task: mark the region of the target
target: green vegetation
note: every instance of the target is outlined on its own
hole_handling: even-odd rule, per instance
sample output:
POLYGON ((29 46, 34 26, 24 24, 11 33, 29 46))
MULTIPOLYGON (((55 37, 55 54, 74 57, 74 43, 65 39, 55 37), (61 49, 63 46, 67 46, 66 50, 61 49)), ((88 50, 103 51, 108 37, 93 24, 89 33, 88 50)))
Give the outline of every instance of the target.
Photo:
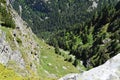
MULTIPOLYGON (((7 68, 1 64, 0 65, 0 72, 1 70, 0 75, 0 80, 41 80, 41 79, 34 77, 36 76, 28 77, 27 76, 25 77, 18 75, 18 73, 16 73, 13 69, 9 68, 7 68)), ((44 79, 47 80, 52 80, 50 79, 44 79)))
POLYGON ((38 68, 38 69, 41 79, 48 80, 46 79, 55 80, 56 80, 56 78, 54 79, 54 75, 58 78, 59 78, 69 73, 75 73, 80 72, 76 69, 78 68, 76 68, 72 65, 73 64, 63 60, 65 59, 65 58, 57 54, 55 54, 55 52, 54 47, 47 45, 49 44, 44 43, 44 41, 40 40, 35 36, 34 37, 39 44, 40 46, 40 51, 41 53, 40 58, 40 62, 41 64, 38 68), (52 78, 53 76, 53 79, 52 78))
MULTIPOLYGON (((39 75, 41 80, 55 80, 69 73, 75 73, 79 72, 77 68, 77 67, 84 70, 87 68, 88 69, 98 66, 102 64, 110 58, 114 56, 120 52, 120 36, 119 38, 120 32, 120 2, 118 2, 116 6, 116 0, 99 0, 98 3, 98 7, 89 12, 88 9, 92 3, 90 0, 84 0, 86 1, 80 0, 51 0, 47 2, 45 2, 42 0, 33 0, 35 1, 27 0, 15 0, 14 4, 13 2, 13 6, 19 13, 19 6, 17 5, 22 5, 23 11, 22 15, 23 19, 25 19, 31 27, 34 32, 37 36, 42 38, 44 39, 48 39, 48 44, 45 43, 44 40, 39 40, 35 35, 34 37, 35 39, 39 44, 41 54, 40 55, 40 65, 37 66, 39 75), (36 3, 33 2, 36 1, 36 3), (82 64, 83 61, 83 66, 82 64)), ((4 0, 0 0, 0 23, 2 26, 0 29, 6 33, 6 39, 10 44, 10 46, 15 50, 16 46, 14 42, 14 38, 11 32, 15 26, 13 19, 12 21, 12 15, 11 17, 10 12, 6 11, 10 9, 8 7, 6 10, 6 3, 4 0)), ((0 78, 3 80, 13 80, 17 80, 21 79, 26 80, 37 80, 40 78, 35 78, 34 73, 33 73, 31 77, 27 77, 27 75, 24 79, 23 77, 17 75, 13 70, 5 68, 3 65, 0 65, 1 72, 0 74, 0 78)), ((20 45, 20 50, 24 59, 27 64, 26 69, 28 70, 32 69, 30 67, 31 62, 28 61, 26 57, 27 57, 26 51, 20 45)), ((15 37, 16 40, 19 45, 23 44, 22 43, 22 41, 19 37, 15 37)), ((9 64, 14 64, 14 62, 10 62, 9 64)), ((26 48, 30 49, 30 46, 26 48)), ((37 55, 35 54, 31 52, 31 54, 37 55)), ((31 74, 34 71, 30 71, 31 74)))
POLYGON ((72 28, 66 29, 53 35, 49 40, 49 44, 54 46, 57 48, 61 48, 65 50, 69 50, 71 54, 75 56, 75 59, 73 65, 77 66, 80 59, 81 60, 82 60, 85 67, 86 67, 89 69, 93 67, 95 67, 102 64, 110 58, 119 53, 120 51, 120 45, 119 41, 120 39, 119 35, 120 31, 120 18, 119 20, 120 13, 119 15, 120 11, 119 5, 120 7, 120 2, 115 6, 114 6, 110 4, 109 5, 105 5, 101 10, 101 11, 96 12, 92 19, 83 23, 79 24, 75 24, 72 28))
POLYGON ((0 2, 3 2, 1 3, 6 4, 6 1, 4 0, 0 0, 0 2))
MULTIPOLYGON (((17 5, 21 5, 23 9, 22 16, 24 20, 28 22, 28 23, 31 27, 33 31, 37 36, 47 40, 49 39, 48 43, 53 46, 55 47, 55 52, 60 55, 64 55, 59 51, 59 48, 70 51, 70 54, 74 55, 76 59, 73 64, 80 60, 82 60, 84 65, 87 67, 89 66, 87 65, 95 67, 103 63, 108 59, 114 55, 116 53, 112 53, 108 52, 114 49, 108 50, 109 43, 110 44, 112 44, 114 38, 117 38, 119 33, 119 25, 118 27, 119 19, 116 17, 119 17, 119 2, 116 6, 117 0, 103 0, 95 1, 98 3, 97 8, 91 8, 93 2, 88 0, 55 0, 57 1, 50 0, 46 2, 47 1, 39 0, 35 0, 36 4, 31 4, 35 2, 34 1, 26 0, 28 1, 22 0, 23 1, 17 0, 19 1, 14 1, 13 6, 18 12, 19 14, 19 6, 17 5), (100 54, 95 57, 94 54, 100 54), (104 55, 102 60, 101 54, 102 55, 104 55), (105 52, 100 52, 103 50, 105 52), (103 49, 100 47, 103 46, 103 49), (95 58, 92 58, 94 55, 95 58), (100 59, 100 62, 97 60, 100 59), (114 27, 111 26, 116 26, 114 27)), ((118 47, 116 51, 119 51, 118 47)), ((69 60, 69 58, 65 60, 69 60)))
POLYGON ((16 40, 18 44, 22 45, 22 43, 21 39, 17 37, 16 40))
POLYGON ((18 75, 14 70, 6 68, 6 67, 1 64, 0 65, 0 80, 27 80, 27 77, 26 79, 21 76, 18 75))
POLYGON ((28 1, 22 0, 23 1, 19 0, 18 1, 14 1, 12 5, 18 12, 19 14, 19 8, 18 4, 22 6, 22 17, 31 27, 34 33, 39 37, 43 39, 46 39, 46 42, 55 47, 55 53, 64 57, 64 54, 60 52, 59 48, 61 48, 70 52, 68 55, 72 55, 75 56, 75 59, 71 59, 71 57, 69 57, 65 58, 66 61, 71 62, 76 66, 80 60, 82 60, 84 65, 88 68, 95 67, 102 64, 107 60, 118 53, 119 51, 119 45, 115 45, 120 42, 119 41, 119 21, 119 5, 120 3, 117 4, 118 0, 102 0, 96 1, 98 5, 97 4, 97 8, 93 8, 91 7, 93 3, 92 1, 88 0, 53 0, 46 1, 40 0, 33 0, 35 1, 27 0, 28 1), (31 4, 35 2, 33 1, 37 2, 35 4, 31 4), (113 46, 114 43, 114 48, 113 46), (112 51, 115 50, 114 52, 112 51))
POLYGON ((6 9, 6 1, 5 0, 1 0, 0 3, 0 23, 3 27, 4 26, 11 28, 15 28, 15 24, 13 20, 12 21, 12 17, 9 11, 7 11, 9 8, 6 9))
POLYGON ((94 0, 98 3, 98 7, 96 8, 92 8, 91 6, 93 5, 93 1, 89 0, 51 0, 47 1, 43 0, 33 0, 35 1, 29 0, 15 0, 12 4, 15 9, 20 13, 19 9, 19 5, 23 6, 22 7, 22 17, 29 25, 32 29, 33 31, 38 37, 46 39, 46 40, 50 38, 55 32, 59 32, 65 29, 68 29, 74 27, 75 24, 78 24, 83 22, 88 21, 92 18, 93 13, 102 9, 104 5, 109 4, 115 5, 117 1, 118 0, 100 0, 98 1, 94 0))

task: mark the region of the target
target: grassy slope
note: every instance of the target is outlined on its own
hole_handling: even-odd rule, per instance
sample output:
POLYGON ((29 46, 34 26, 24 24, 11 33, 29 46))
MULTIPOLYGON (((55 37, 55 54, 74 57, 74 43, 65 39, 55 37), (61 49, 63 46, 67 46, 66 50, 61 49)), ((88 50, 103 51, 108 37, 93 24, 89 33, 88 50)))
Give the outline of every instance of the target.
POLYGON ((0 80, 27 80, 27 78, 22 78, 24 77, 18 76, 18 75, 14 70, 7 68, 1 64, 0 65, 0 80))
MULTIPOLYGON (((41 48, 40 50, 41 52, 40 60, 41 64, 40 62, 41 66, 39 68, 39 74, 40 72, 41 79, 47 80, 48 78, 51 79, 53 78, 51 78, 52 76, 50 74, 54 75, 55 74, 57 78, 61 77, 69 73, 76 73, 79 71, 72 65, 73 64, 65 61, 64 62, 64 58, 63 57, 56 54, 55 55, 54 47, 47 45, 44 41, 40 40, 36 37, 35 38, 39 44, 41 48), (68 69, 63 69, 66 67, 68 69)), ((53 79, 54 80, 54 77, 53 79)), ((55 79, 56 80, 56 77, 55 79)))
MULTIPOLYGON (((41 80, 56 80, 56 79, 61 77, 69 73, 75 73, 79 71, 72 65, 73 64, 66 61, 64 61, 64 57, 60 56, 56 54, 55 55, 54 47, 47 45, 46 43, 39 39, 35 36, 34 37, 39 44, 40 46, 40 53, 41 51, 40 60, 40 66, 38 68, 39 73, 40 77, 41 80), (54 77, 54 73, 55 74, 57 78, 54 77), (66 68, 68 69, 63 69, 66 68)), ((15 80, 13 79, 17 80, 21 80, 24 78, 17 76, 17 74, 12 70, 3 69, 5 70, 2 70, 6 73, 2 74, 0 74, 0 78, 3 78, 1 77, 5 78, 1 80, 8 80, 6 79, 11 80, 15 80), (5 75, 9 75, 8 77, 4 77, 4 76, 5 75), (5 71, 7 70, 7 72, 5 71), (10 74, 11 73, 13 74, 10 74)), ((4 31, 6 34, 6 39, 10 44, 12 48, 16 48, 14 46, 16 45, 11 43, 14 43, 12 42, 12 38, 11 31, 14 29, 4 27, 0 27, 0 30, 4 31)), ((30 80, 32 80, 35 78, 30 78, 30 80)), ((23 79, 27 79, 29 78, 25 78, 23 79)))

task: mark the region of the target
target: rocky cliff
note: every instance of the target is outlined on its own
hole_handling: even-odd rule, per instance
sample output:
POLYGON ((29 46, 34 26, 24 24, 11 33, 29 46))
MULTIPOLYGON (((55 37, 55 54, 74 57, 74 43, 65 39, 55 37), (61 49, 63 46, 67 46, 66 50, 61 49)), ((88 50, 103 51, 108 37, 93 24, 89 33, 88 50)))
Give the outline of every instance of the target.
POLYGON ((120 80, 120 54, 119 54, 109 60, 104 64, 98 67, 92 69, 88 71, 86 71, 80 74, 69 74, 64 77, 58 80, 120 80))
MULTIPOLYGON (((39 46, 35 40, 34 38, 35 36, 31 30, 32 29, 28 28, 27 23, 26 24, 11 6, 10 8, 9 0, 5 0, 7 1, 7 9, 11 14, 16 26, 13 30, 13 28, 9 28, 2 26, 0 26, 0 63, 4 65, 6 67, 12 69, 17 73, 24 77, 36 77, 37 80, 38 75, 37 68, 40 63, 39 61, 39 57, 40 53, 39 46)), ((4 5, 3 3, 0 4, 4 5)))

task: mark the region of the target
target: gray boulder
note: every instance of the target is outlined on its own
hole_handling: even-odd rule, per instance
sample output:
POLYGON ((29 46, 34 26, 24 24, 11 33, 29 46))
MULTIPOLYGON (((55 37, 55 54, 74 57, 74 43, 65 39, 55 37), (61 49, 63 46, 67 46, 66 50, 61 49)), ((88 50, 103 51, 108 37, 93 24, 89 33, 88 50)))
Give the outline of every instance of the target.
POLYGON ((72 74, 66 75, 66 76, 59 79, 60 80, 120 80, 120 54, 117 55, 109 60, 105 63, 102 65, 92 69, 88 71, 86 71, 80 74, 72 74))

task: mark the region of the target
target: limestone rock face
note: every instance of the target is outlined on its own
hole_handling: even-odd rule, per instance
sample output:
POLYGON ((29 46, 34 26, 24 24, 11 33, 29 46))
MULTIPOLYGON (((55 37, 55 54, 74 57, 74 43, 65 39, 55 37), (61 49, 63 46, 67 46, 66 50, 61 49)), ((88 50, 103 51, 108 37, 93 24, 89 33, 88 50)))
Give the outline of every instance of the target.
POLYGON ((64 77, 58 80, 120 80, 120 54, 117 55, 109 60, 105 63, 102 65, 92 69, 88 71, 84 72, 80 74, 71 74, 67 75, 64 77))
POLYGON ((0 30, 0 36, 1 34, 0 41, 0 63, 4 64, 5 65, 8 63, 10 56, 12 53, 12 51, 9 45, 9 44, 6 43, 5 38, 5 33, 0 30))
MULTIPOLYGON (((12 69, 18 73, 23 76, 28 76, 35 75, 39 74, 37 72, 37 66, 41 63, 38 61, 40 61, 39 59, 40 55, 40 51, 39 46, 37 42, 34 37, 35 37, 35 36, 31 29, 29 27, 28 29, 27 23, 25 23, 15 10, 11 7, 9 7, 9 12, 10 12, 12 16, 14 21, 15 21, 16 27, 15 29, 14 29, 3 27, 1 25, 0 30, 0 64, 4 64, 3 65, 12 69)), ((10 5, 9 0, 6 0, 8 5, 9 3, 10 5)))
POLYGON ((24 69, 25 68, 25 64, 24 59, 23 59, 21 54, 19 50, 13 51, 10 46, 10 45, 6 40, 6 36, 5 32, 4 32, 0 30, 0 36, 1 34, 0 41, 0 63, 6 65, 4 66, 8 66, 8 64, 10 61, 14 61, 17 65, 19 65, 20 68, 24 69))

